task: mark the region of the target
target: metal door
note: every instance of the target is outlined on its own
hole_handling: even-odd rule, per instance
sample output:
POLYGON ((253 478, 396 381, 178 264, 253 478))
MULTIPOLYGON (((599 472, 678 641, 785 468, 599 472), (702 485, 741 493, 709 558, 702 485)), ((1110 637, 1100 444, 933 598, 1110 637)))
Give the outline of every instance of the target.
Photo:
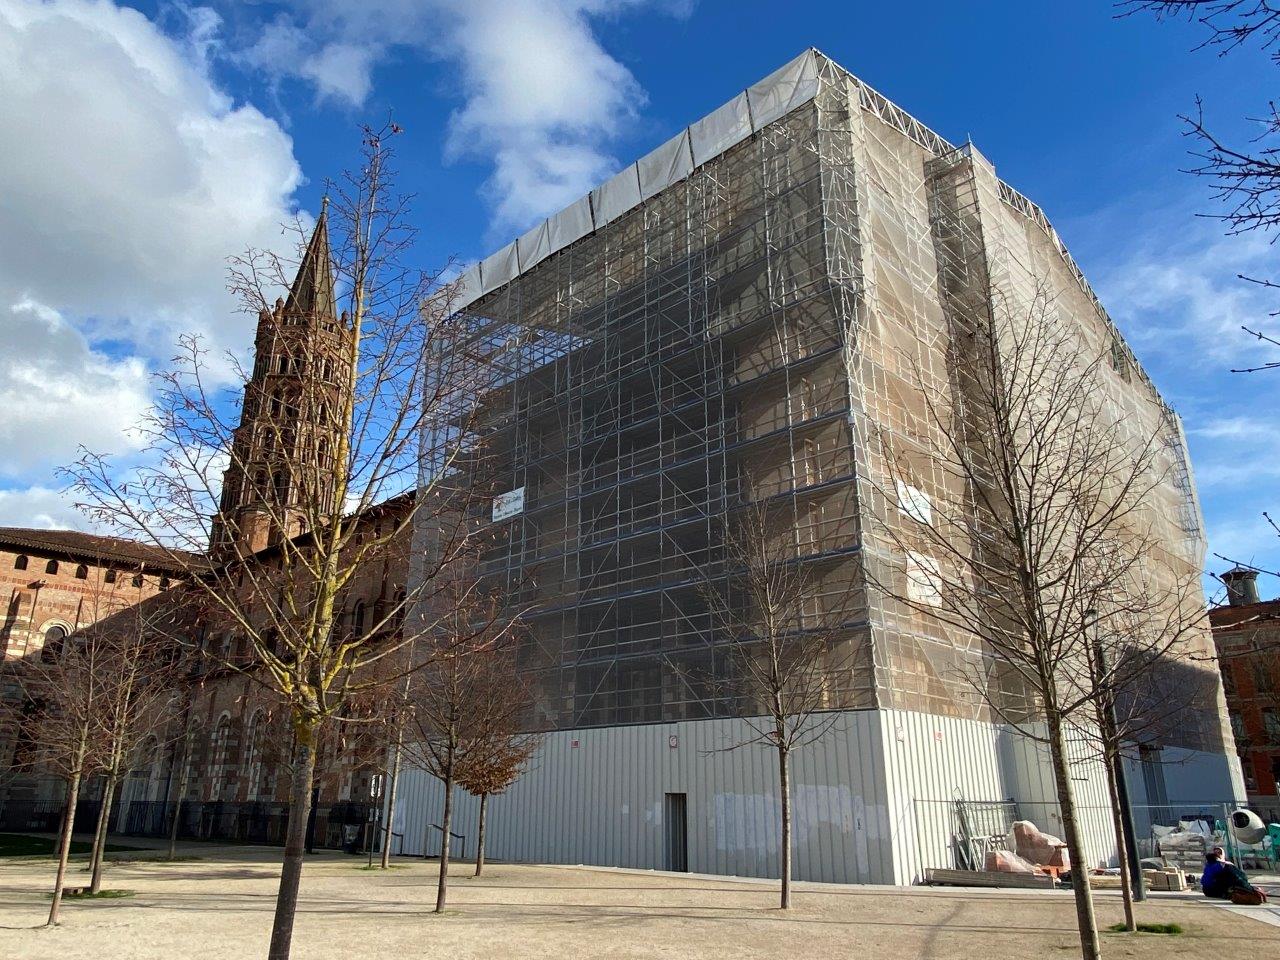
POLYGON ((671 871, 688 872, 687 845, 687 799, 685 793, 666 793, 665 798, 665 834, 666 844, 665 869, 671 871))

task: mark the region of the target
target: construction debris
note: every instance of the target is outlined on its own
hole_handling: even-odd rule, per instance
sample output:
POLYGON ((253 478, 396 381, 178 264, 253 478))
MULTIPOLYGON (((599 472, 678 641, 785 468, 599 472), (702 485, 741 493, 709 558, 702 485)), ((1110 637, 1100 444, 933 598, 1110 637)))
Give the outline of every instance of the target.
POLYGON ((1011 827, 1017 854, 1034 864, 1065 870, 1070 868, 1070 860, 1066 845, 1057 837, 1043 833, 1030 821, 1015 821, 1011 827))

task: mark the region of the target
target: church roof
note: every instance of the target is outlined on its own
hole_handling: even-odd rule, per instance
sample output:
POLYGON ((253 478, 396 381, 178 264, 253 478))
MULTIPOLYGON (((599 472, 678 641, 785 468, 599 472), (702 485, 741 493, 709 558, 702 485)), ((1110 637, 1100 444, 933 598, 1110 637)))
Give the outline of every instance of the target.
POLYGON ((332 261, 327 224, 327 202, 316 223, 285 305, 285 313, 297 313, 326 318, 336 318, 336 302, 332 261))
POLYGON ((121 538, 104 536, 71 530, 57 530, 11 527, 0 527, 0 547, 64 556, 99 564, 114 562, 132 566, 144 566, 148 569, 162 572, 183 573, 202 561, 199 555, 181 551, 170 552, 158 547, 121 538), (183 562, 175 562, 173 554, 179 555, 183 562))

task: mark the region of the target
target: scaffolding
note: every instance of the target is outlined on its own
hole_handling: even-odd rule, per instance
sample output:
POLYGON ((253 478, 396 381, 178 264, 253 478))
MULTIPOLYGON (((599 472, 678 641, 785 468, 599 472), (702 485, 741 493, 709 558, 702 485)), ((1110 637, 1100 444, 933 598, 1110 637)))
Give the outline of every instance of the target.
MULTIPOLYGON (((974 638, 957 635, 866 584, 864 568, 904 566, 870 532, 869 516, 889 523, 946 481, 923 456, 913 464, 913 486, 886 503, 886 470, 869 438, 884 432, 925 449, 930 429, 921 391, 948 398, 956 388, 952 329, 959 313, 980 309, 995 286, 1023 302, 1046 277, 1069 294, 1072 317, 1120 343, 1118 399, 1156 418, 1172 416, 1138 367, 1042 212, 1002 182, 978 151, 950 144, 815 50, 808 52, 469 272, 461 315, 475 328, 477 344, 520 342, 503 356, 502 385, 480 399, 480 429, 497 457, 501 506, 492 515, 495 542, 483 560, 487 577, 524 611, 529 630, 520 661, 536 687, 538 728, 561 729, 695 719, 724 713, 713 691, 725 664, 705 590, 727 577, 721 532, 737 508, 765 500, 789 505, 796 561, 812 565, 825 589, 813 602, 841 596, 846 648, 832 670, 832 708, 901 708, 948 716, 983 717, 962 675, 986 655, 974 638)), ((1187 480, 1169 489, 1178 538, 1199 537, 1184 518, 1195 493, 1187 480)))

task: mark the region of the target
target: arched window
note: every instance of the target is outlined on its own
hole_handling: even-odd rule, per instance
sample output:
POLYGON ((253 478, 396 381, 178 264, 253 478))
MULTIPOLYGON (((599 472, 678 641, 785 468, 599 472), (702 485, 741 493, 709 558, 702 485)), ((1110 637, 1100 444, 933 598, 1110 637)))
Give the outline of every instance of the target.
POLYGON ((132 578, 132 586, 136 588, 140 588, 143 586, 144 580, 142 573, 137 573, 132 578))
POLYGON ((253 713, 247 728, 243 769, 247 786, 246 799, 252 801, 258 799, 263 779, 263 749, 267 732, 264 711, 260 708, 253 713))
POLYGON ((365 622, 366 606, 363 600, 356 602, 352 609, 350 617, 351 629, 352 636, 357 637, 363 636, 365 629, 365 622))
POLYGON ((277 372, 280 374, 284 374, 288 372, 289 358, 284 355, 279 355, 277 363, 277 372))
MULTIPOLYGON (((159 779, 159 765, 160 753, 157 739, 153 736, 146 739, 136 750, 124 788, 125 794, 131 802, 150 800, 153 790, 159 779)), ((128 812, 129 804, 122 804, 123 808, 128 812)))
POLYGON ((52 559, 47 562, 45 570, 46 574, 58 574, 59 564, 57 560, 52 559))
POLYGON ((25 570, 28 568, 29 558, 25 555, 20 555, 15 558, 14 565, 14 570, 25 570))
POLYGON ((231 723, 229 715, 224 714, 215 727, 210 742, 212 789, 211 800, 222 800, 232 772, 230 762, 231 723))
POLYGON ((108 584, 114 584, 117 580, 117 571, 113 569, 108 569, 104 575, 104 581, 108 584))
POLYGON ((87 579, 88 575, 88 568, 86 564, 81 564, 76 567, 75 576, 78 579, 87 579))
POLYGON ((273 485, 276 502, 283 505, 289 503, 289 485, 287 475, 285 471, 277 471, 273 477, 273 485))
POLYGON ((204 736, 203 723, 198 717, 192 717, 181 744, 182 758, 181 765, 184 771, 182 776, 187 784, 186 799, 199 799, 201 784, 200 772, 206 759, 207 742, 204 736))
POLYGON ((41 659, 45 662, 53 662, 57 660, 65 643, 68 633, 65 627, 56 624, 49 627, 44 634, 43 645, 41 649, 41 659))

